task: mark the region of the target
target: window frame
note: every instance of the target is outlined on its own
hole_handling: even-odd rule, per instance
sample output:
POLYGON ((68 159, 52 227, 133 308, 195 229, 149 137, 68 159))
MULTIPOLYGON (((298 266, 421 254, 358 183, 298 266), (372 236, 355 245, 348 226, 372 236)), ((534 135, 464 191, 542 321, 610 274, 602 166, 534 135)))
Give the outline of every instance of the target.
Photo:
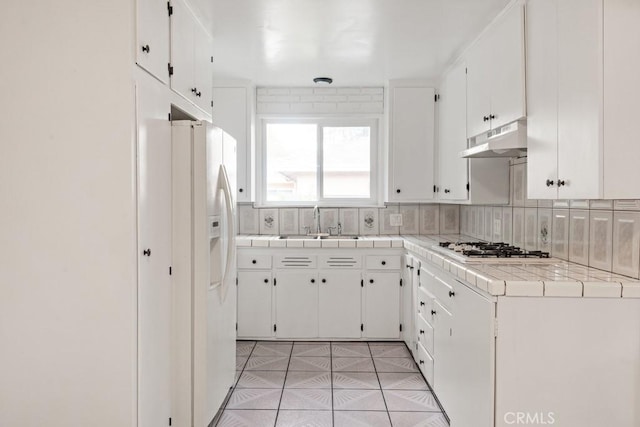
POLYGON ((311 207, 315 206, 330 207, 366 207, 379 205, 381 184, 380 151, 381 132, 380 125, 380 118, 371 116, 353 117, 276 117, 260 117, 257 135, 256 188, 256 206, 261 207, 311 207), (266 128, 270 124, 317 124, 317 151, 316 186, 318 193, 318 201, 267 201, 267 181, 266 128), (328 198, 322 197, 323 187, 323 152, 324 148, 323 139, 323 127, 364 127, 370 127, 370 192, 368 198, 328 198))

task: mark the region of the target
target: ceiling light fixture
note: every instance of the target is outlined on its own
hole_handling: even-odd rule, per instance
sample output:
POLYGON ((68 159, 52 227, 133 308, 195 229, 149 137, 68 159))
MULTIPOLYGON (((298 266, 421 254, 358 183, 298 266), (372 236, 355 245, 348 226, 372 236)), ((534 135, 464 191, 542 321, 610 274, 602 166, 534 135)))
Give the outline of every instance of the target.
POLYGON ((319 85, 328 85, 332 84, 333 80, 332 78, 328 77, 317 77, 313 79, 314 83, 315 83, 319 85))

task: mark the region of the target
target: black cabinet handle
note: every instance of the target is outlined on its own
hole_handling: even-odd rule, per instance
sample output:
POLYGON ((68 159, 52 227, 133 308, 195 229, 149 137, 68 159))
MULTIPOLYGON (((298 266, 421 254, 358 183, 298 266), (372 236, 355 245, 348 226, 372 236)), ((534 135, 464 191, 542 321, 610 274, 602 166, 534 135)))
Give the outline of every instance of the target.
POLYGON ((326 279, 322 279, 321 281, 322 283, 326 283, 326 279))
POLYGON ((396 193, 400 194, 398 193, 401 193, 401 191, 402 190, 398 189, 397 188, 396 193))
POLYGON ((450 193, 450 189, 445 189, 444 192, 445 193, 447 194, 450 193))
POLYGON ((484 116, 483 119, 484 123, 485 122, 489 121, 489 117, 488 116, 484 116))
POLYGON ((199 97, 201 97, 201 93, 199 90, 197 93, 196 91, 196 96, 199 97))
POLYGON ((420 330, 419 333, 422 335, 424 335, 424 330, 420 330))
POLYGON ((375 280, 371 279, 370 278, 369 283, 373 284, 375 282, 373 281, 375 280))
POLYGON ((311 281, 310 279, 311 283, 315 283, 315 279, 311 279, 311 281))
POLYGON ((546 182, 546 186, 549 187, 553 186, 554 185, 554 181, 552 180, 547 179, 546 182))
POLYGON ((557 182, 558 187, 565 186, 565 181, 563 180, 558 180, 558 184, 557 182))
POLYGON ((243 189, 241 188, 239 188, 239 192, 242 193, 243 191, 243 189))
POLYGON ((143 255, 145 256, 149 256, 151 255, 151 251, 150 249, 147 249, 143 250, 143 255))
POLYGON ((489 117, 491 121, 492 120, 496 119, 496 116, 493 114, 492 113, 489 117))
POLYGON ((386 265, 386 261, 383 260, 381 263, 383 266, 386 265))
POLYGON ((424 365, 424 360, 420 360, 419 363, 420 365, 424 365))
POLYGON ((264 283, 269 283, 269 279, 264 279, 264 283))
POLYGON ((147 43, 147 45, 142 46, 142 52, 149 53, 150 53, 150 47, 147 43))
POLYGON ((435 310, 431 310, 431 315, 433 315, 431 316, 436 315, 436 311, 435 310))
POLYGON ((252 264, 256 264, 257 262, 258 261, 254 259, 253 261, 252 259, 252 264))
POLYGON ((425 306, 425 303, 422 301, 420 301, 420 306, 425 306))
POLYGON ((191 92, 195 94, 196 94, 197 90, 196 86, 195 88, 194 86, 192 89, 191 87, 191 92))
POLYGON ((455 292, 454 291, 450 291, 448 292, 449 296, 449 297, 453 297, 455 296, 455 292))

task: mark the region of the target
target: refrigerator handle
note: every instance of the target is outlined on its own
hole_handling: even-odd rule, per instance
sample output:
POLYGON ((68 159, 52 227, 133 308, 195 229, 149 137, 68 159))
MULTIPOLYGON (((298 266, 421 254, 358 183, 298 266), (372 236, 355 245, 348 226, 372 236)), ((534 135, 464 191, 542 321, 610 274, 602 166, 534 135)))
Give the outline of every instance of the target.
POLYGON ((226 264, 222 276, 222 287, 223 295, 226 295, 228 278, 227 274, 234 269, 232 264, 234 261, 232 256, 235 243, 235 216, 233 202, 233 195, 227 173, 224 165, 220 165, 220 185, 224 195, 226 208, 226 220, 228 225, 227 230, 227 249, 226 264))

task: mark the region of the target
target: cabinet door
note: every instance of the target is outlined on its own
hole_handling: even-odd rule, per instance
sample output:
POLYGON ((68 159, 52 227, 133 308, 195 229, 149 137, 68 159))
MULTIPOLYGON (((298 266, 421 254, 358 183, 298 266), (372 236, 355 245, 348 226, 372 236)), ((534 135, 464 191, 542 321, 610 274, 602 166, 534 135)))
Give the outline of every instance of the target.
POLYGON ((247 202, 251 201, 251 187, 249 186, 252 169, 249 131, 248 130, 248 88, 242 87, 214 87, 212 96, 213 100, 213 124, 223 129, 235 138, 237 143, 237 202, 247 202))
POLYGON ((433 316, 435 364, 434 365, 434 380, 432 385, 442 404, 445 410, 449 414, 449 406, 452 386, 451 382, 457 381, 453 377, 455 372, 455 368, 453 360, 455 356, 455 349, 452 343, 453 323, 453 318, 450 312, 440 305, 438 301, 434 301, 433 306, 434 315, 433 316))
POLYGON ((137 64, 152 74, 164 83, 168 83, 169 78, 167 65, 169 62, 169 26, 170 28, 168 3, 163 1, 153 0, 137 0, 137 24, 136 28, 137 32, 136 59, 137 64))
POLYGON ((319 336, 323 338, 360 338, 361 334, 360 326, 361 322, 361 271, 353 271, 320 270, 319 275, 318 291, 319 311, 319 336))
POLYGON ((141 427, 164 425, 171 414, 170 379, 172 290, 169 269, 171 262, 171 237, 172 221, 171 190, 172 186, 171 177, 167 172, 171 170, 171 124, 166 118, 171 106, 160 88, 138 84, 136 90, 138 141, 138 264, 139 268, 138 287, 138 423, 141 427))
POLYGON ((557 190, 558 164, 557 160, 558 144, 558 89, 557 6, 558 0, 528 0, 527 5, 527 98, 527 130, 528 158, 527 195, 533 199, 557 199, 557 190))
POLYGON ((440 178, 439 183, 440 189, 439 198, 445 200, 462 200, 467 199, 468 193, 466 187, 468 180, 468 160, 460 157, 459 152, 467 148, 466 127, 466 63, 459 63, 445 75, 440 89, 439 110, 439 119, 440 125, 438 146, 439 150, 439 168, 440 178))
POLYGON ((276 338, 314 338, 318 336, 318 281, 316 272, 296 271, 282 271, 277 273, 275 280, 276 298, 276 338))
POLYGON ((390 272, 379 272, 377 273, 366 273, 364 282, 365 296, 364 336, 368 338, 398 338, 400 334, 400 288, 399 284, 400 278, 400 273, 390 272))
POLYGON ((566 183, 558 189, 558 198, 563 199, 596 199, 601 197, 601 184, 602 172, 601 167, 602 131, 601 123, 602 83, 602 10, 603 4, 602 0, 563 0, 558 3, 558 50, 559 54, 558 81, 559 88, 558 107, 558 179, 566 183))
POLYGON ((237 333, 238 337, 271 337, 273 323, 271 318, 272 308, 272 291, 273 285, 270 271, 240 271, 238 274, 238 297, 237 301, 238 307, 238 331, 237 333))
POLYGON ((485 36, 477 42, 470 51, 466 59, 467 67, 467 137, 473 137, 489 130, 490 126, 489 118, 491 109, 490 99, 491 89, 489 85, 491 78, 492 47, 488 44, 490 43, 485 36))
POLYGON ((524 39, 524 7, 520 4, 515 4, 500 18, 492 28, 488 39, 492 56, 490 83, 491 91, 491 127, 496 128, 526 116, 525 107, 525 62, 524 39))
POLYGON ((173 74, 171 78, 171 88, 175 91, 193 102, 195 96, 191 89, 195 89, 194 82, 195 56, 195 19, 183 0, 173 0, 173 14, 171 20, 171 63, 173 67, 173 74))
POLYGON ((210 35, 199 22, 194 22, 194 56, 194 85, 196 92, 191 98, 197 106, 208 112, 212 112, 212 87, 213 83, 212 70, 212 39, 210 35))
POLYGON ((392 117, 391 130, 390 153, 389 201, 419 201, 432 200, 434 196, 433 190, 434 178, 434 123, 435 119, 434 100, 434 89, 421 87, 398 87, 393 89, 391 113, 392 117))

